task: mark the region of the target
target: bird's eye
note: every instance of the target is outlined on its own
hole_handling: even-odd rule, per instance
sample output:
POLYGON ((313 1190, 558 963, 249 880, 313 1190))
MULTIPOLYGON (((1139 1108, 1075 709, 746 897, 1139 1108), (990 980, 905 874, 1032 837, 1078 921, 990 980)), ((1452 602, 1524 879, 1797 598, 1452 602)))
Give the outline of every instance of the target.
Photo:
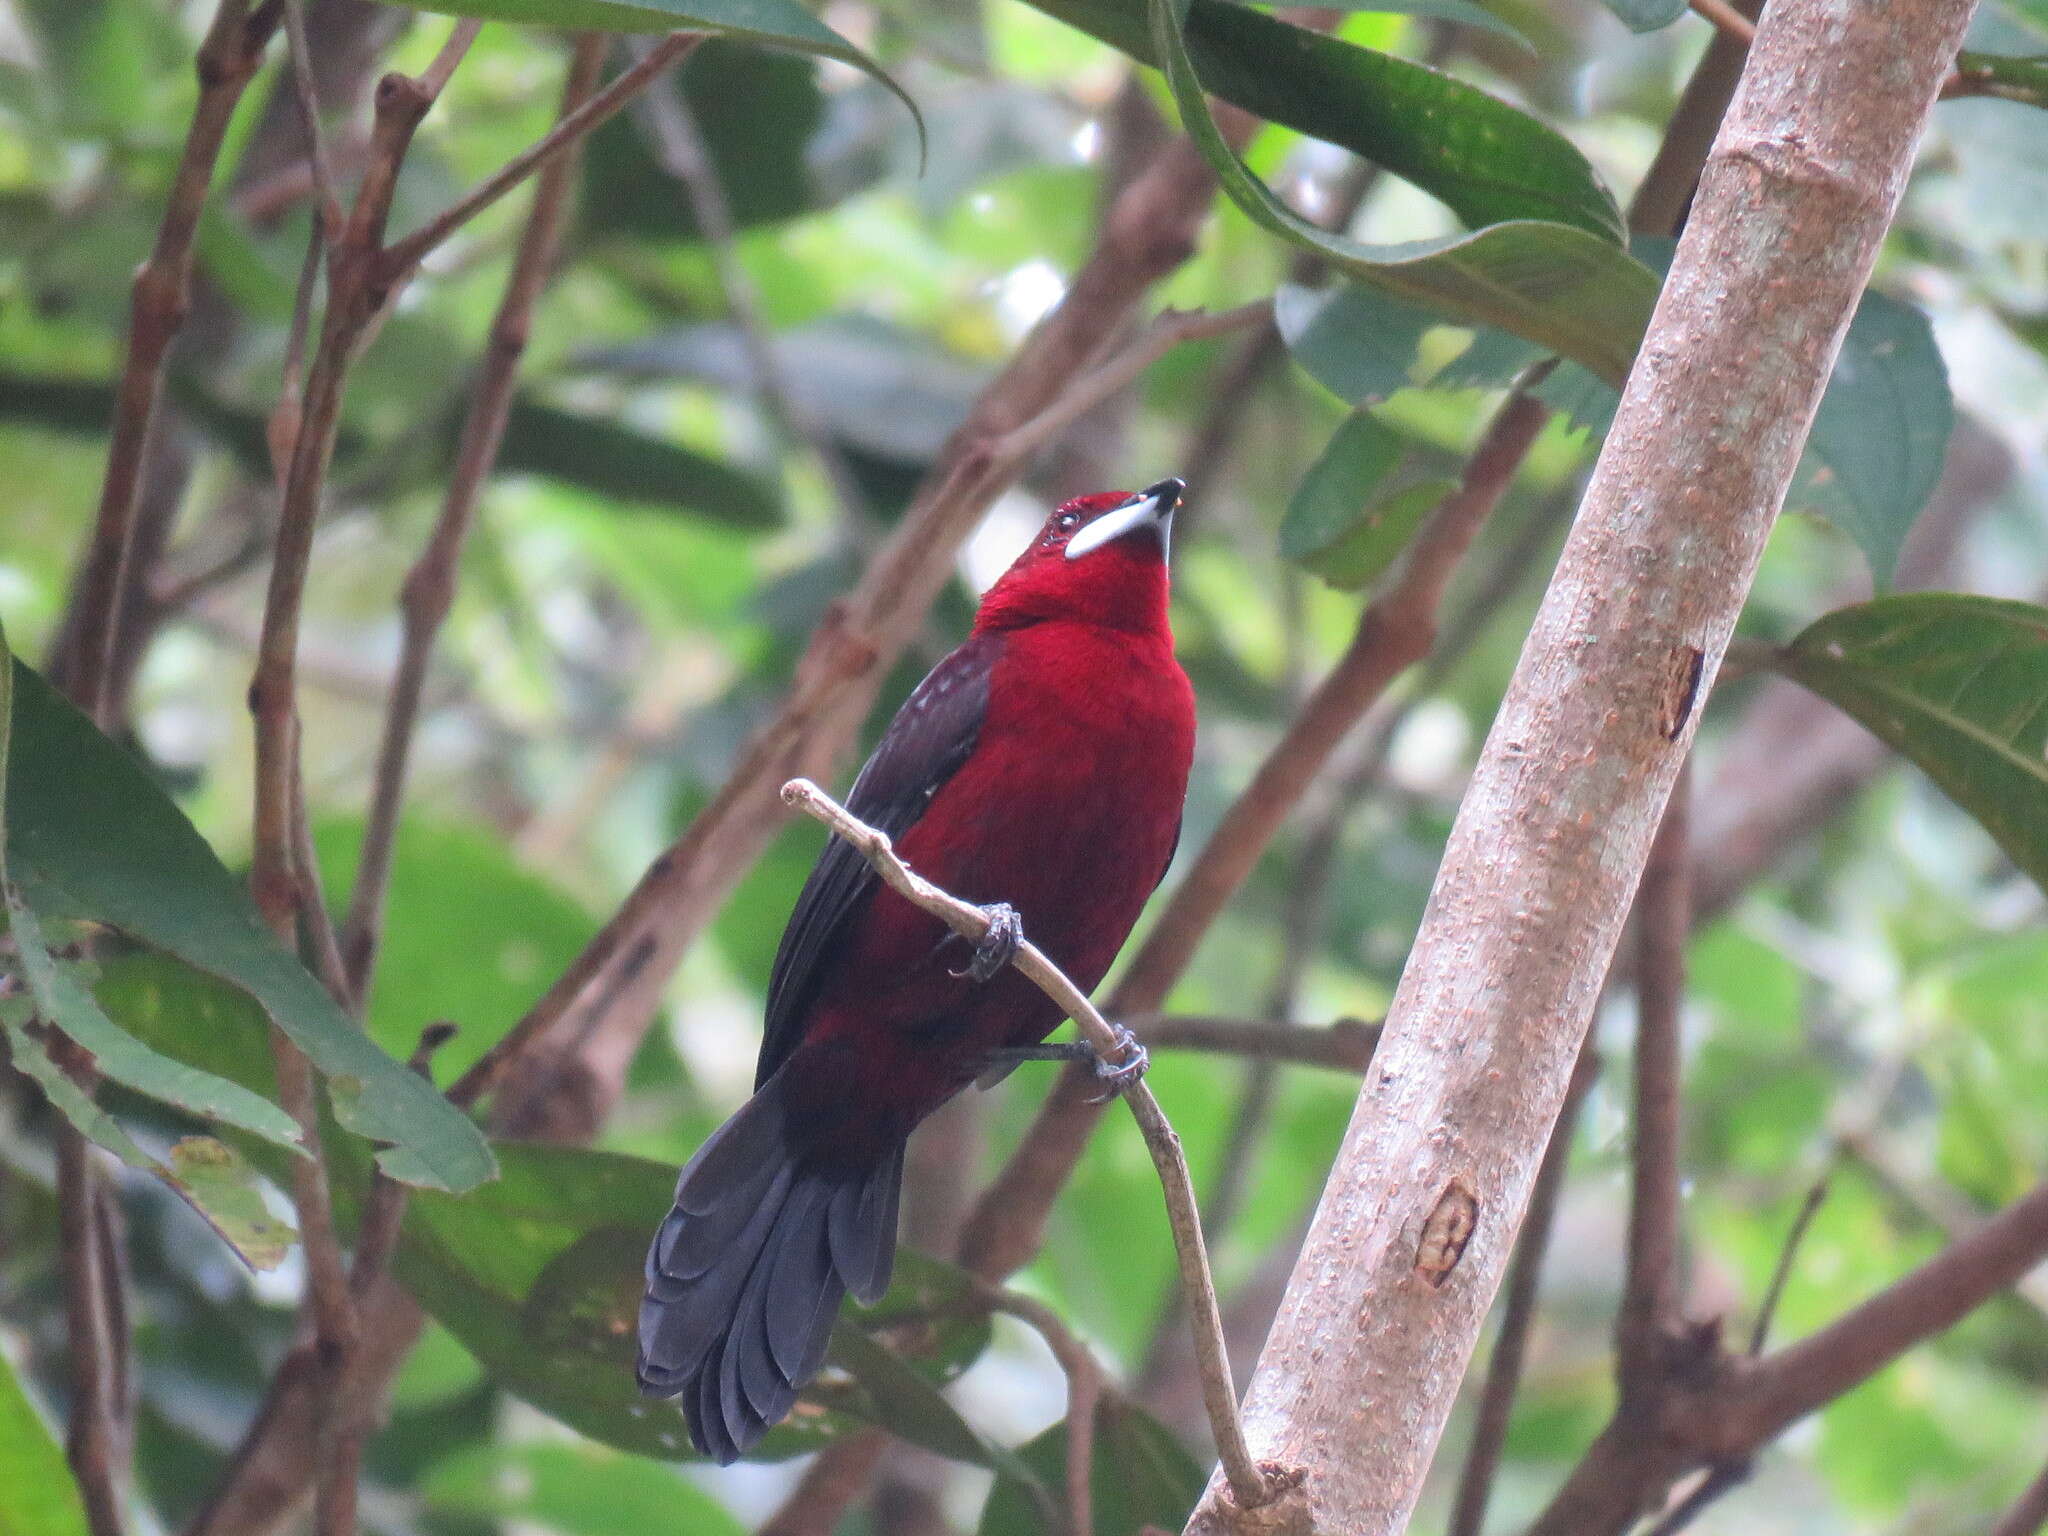
POLYGON ((1070 512, 1061 515, 1057 521, 1057 526, 1061 531, 1070 532, 1076 528, 1080 522, 1078 514, 1070 512))

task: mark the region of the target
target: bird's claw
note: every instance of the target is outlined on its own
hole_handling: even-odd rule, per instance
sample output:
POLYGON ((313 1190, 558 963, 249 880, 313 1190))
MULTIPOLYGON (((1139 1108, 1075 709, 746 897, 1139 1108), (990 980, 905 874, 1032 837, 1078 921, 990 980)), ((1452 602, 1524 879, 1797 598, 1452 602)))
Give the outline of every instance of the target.
POLYGON ((1123 1095, 1144 1077, 1149 1068, 1149 1052, 1127 1027, 1112 1022, 1110 1027, 1114 1033, 1119 1059, 1112 1061, 1098 1052, 1094 1054, 1094 1070, 1104 1089, 1103 1093, 1090 1102, 1103 1103, 1123 1095))
POLYGON ((1024 941, 1021 919, 1015 909, 1006 903, 998 902, 979 908, 990 925, 976 944, 972 958, 964 969, 948 971, 955 979, 971 979, 977 983, 986 983, 1011 961, 1024 941))

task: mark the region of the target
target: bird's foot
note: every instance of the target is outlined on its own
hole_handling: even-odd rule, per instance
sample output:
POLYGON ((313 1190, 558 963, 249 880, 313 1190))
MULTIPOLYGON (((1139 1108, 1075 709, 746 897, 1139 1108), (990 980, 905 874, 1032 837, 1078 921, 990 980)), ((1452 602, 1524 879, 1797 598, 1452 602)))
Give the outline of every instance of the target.
POLYGON ((1094 1102, 1104 1102, 1123 1095, 1144 1077, 1149 1068, 1149 1052, 1126 1026, 1111 1022, 1119 1055, 1114 1062, 1090 1048, 1089 1055, 1098 1079, 1103 1085, 1104 1091, 1094 1102))
POLYGON ((1006 903, 998 902, 979 908, 989 924, 984 936, 976 943, 973 955, 965 969, 949 971, 953 977, 971 979, 978 983, 986 983, 1011 961, 1023 943, 1021 918, 1015 909, 1006 903))

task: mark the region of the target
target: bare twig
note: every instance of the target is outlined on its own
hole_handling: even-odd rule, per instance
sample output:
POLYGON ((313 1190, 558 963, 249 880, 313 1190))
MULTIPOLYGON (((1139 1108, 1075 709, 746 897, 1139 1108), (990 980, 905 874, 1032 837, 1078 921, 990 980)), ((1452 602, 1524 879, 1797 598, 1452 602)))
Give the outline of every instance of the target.
POLYGON ((437 98, 467 54, 483 24, 476 19, 459 19, 435 56, 417 78, 419 86, 429 97, 437 98))
POLYGON ((419 262, 469 220, 503 196, 546 162, 623 109, 650 82, 704 41, 702 34, 680 32, 669 35, 650 47, 647 53, 568 115, 563 116, 544 137, 519 154, 418 229, 398 239, 379 255, 379 266, 386 284, 401 283, 419 262))
POLYGON ((1069 1536, 1093 1536, 1092 1459, 1097 1408, 1104 1391, 1103 1373, 1099 1363, 1058 1314, 1034 1298, 1006 1288, 980 1283, 972 1294, 989 1309, 1018 1318, 1041 1335, 1068 1380, 1066 1487, 1069 1536))
POLYGON ((1748 1346, 1748 1354, 1754 1358, 1762 1354, 1778 1307, 1795 1266, 1797 1254, 1810 1227, 1829 1191, 1829 1179, 1824 1175, 1809 1186, 1782 1246, 1769 1283, 1759 1305, 1748 1346))
POLYGON ((1687 0, 1691 9, 1724 35, 1746 45, 1753 43, 1756 29, 1754 23, 1724 0, 1687 0))
POLYGON ((1360 1073, 1369 1066, 1380 1028, 1378 1021, 1341 1019, 1322 1027, 1296 1025, 1278 1021, 1244 1020, 1205 1016, 1126 1014, 1121 1020, 1151 1049, 1180 1049, 1360 1073))
POLYGON ((304 126, 316 200, 313 223, 316 244, 332 238, 340 232, 342 211, 320 117, 320 104, 305 27, 304 0, 282 0, 293 82, 304 126))
MULTIPOLYGON (((366 994, 375 963, 391 861, 413 739, 434 644, 453 601, 457 568, 482 492, 499 452, 537 300, 553 268, 566 220, 576 164, 573 151, 549 160, 538 175, 533 203, 492 328, 481 372, 474 388, 439 517, 427 545, 405 579, 402 596, 403 640, 389 697, 361 851, 343 932, 342 951, 351 996, 359 1000, 366 994)), ((562 96, 562 119, 572 115, 594 88, 606 46, 603 35, 591 33, 579 37, 562 96)))
MULTIPOLYGON (((1271 1501, 1266 1479, 1245 1447, 1193 1190, 1180 1144, 1147 1085, 1140 1079, 1121 1095, 1138 1123, 1163 1184, 1184 1289, 1192 1301, 1191 1311, 1204 1370, 1205 1395, 1225 1474, 1236 1498, 1248 1509, 1271 1501)), ((809 781, 796 778, 783 786, 783 801, 824 823, 865 858, 890 888, 967 939, 980 940, 990 927, 983 909, 953 896, 917 876, 895 855, 888 836, 865 825, 809 781)), ((1123 1040, 1087 997, 1027 937, 1010 962, 1068 1016, 1103 1060, 1119 1060, 1123 1053, 1123 1040)))
POLYGON ((72 1397, 67 1436, 67 1455, 80 1492, 92 1536, 120 1536, 124 1525, 120 1487, 125 1469, 120 1380, 127 1341, 118 1336, 96 1208, 104 1196, 90 1141, 68 1121, 58 1117, 55 1133, 62 1265, 72 1397))
MULTIPOLYGON (((1108 1009, 1119 1015, 1155 1011, 1185 969, 1205 933, 1244 882, 1316 776, 1356 723, 1400 673, 1431 650, 1443 592, 1467 549, 1508 488, 1550 412, 1531 395, 1517 392, 1504 403, 1475 450, 1459 488, 1433 511, 1395 574, 1367 608, 1350 645, 1267 756, 1183 878, 1112 993, 1108 1009)), ((1064 1072, 1017 1152, 981 1198, 962 1238, 962 1261, 985 1276, 1007 1275, 1036 1252, 1052 1202, 1071 1173, 1101 1112, 1083 1073, 1064 1072)))
POLYGON ((152 251, 134 281, 125 361, 117 394, 104 483, 81 596, 80 643, 71 690, 79 707, 105 726, 106 684, 124 596, 144 452, 153 427, 168 350, 189 309, 194 240, 226 131, 242 92, 254 74, 280 15, 278 0, 267 0, 252 12, 247 0, 222 0, 197 55, 200 94, 152 251))
POLYGON ((1472 1439, 1461 1469, 1446 1536, 1480 1536, 1521 1380, 1530 1332, 1534 1321, 1542 1268, 1561 1199, 1580 1110, 1601 1065, 1593 1049, 1584 1048, 1544 1157, 1508 1271, 1500 1323, 1474 1419, 1472 1439))
POLYGON ((1681 769, 1651 848, 1636 897, 1638 1024, 1634 1066, 1634 1120, 1633 1171, 1623 1293, 1616 1325, 1618 1382, 1623 1412, 1633 1411, 1639 1393, 1656 1391, 1661 1379, 1660 1337, 1669 1323, 1680 1239, 1681 1014, 1685 981, 1685 946, 1690 933, 1690 773, 1681 769))

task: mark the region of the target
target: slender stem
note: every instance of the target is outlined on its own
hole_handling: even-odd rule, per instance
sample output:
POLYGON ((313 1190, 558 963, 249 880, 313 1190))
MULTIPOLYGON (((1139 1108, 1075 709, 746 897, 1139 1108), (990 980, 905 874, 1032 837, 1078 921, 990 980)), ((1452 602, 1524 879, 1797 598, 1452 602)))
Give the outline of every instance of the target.
MULTIPOLYGON (((470 403, 438 520, 425 547, 405 579, 402 593, 403 641, 389 697, 361 850, 341 944, 350 995, 362 999, 374 970, 407 771, 433 647, 452 604, 461 553, 502 442, 536 304, 555 264, 571 201, 577 158, 573 151, 549 159, 537 177, 533 205, 511 266, 470 403)), ((560 116, 565 120, 590 96, 602 64, 606 40, 601 33, 579 36, 565 83, 560 116)))
POLYGON ((435 57, 417 78, 420 86, 430 97, 438 97, 467 53, 481 29, 481 21, 474 19, 461 19, 456 22, 435 57))
POLYGON ((1066 1484, 1069 1536, 1094 1536, 1093 1507, 1093 1455, 1097 1409, 1104 1392, 1103 1371, 1093 1355, 1052 1308, 1020 1292, 979 1282, 974 1295, 988 1308, 1020 1319, 1041 1335, 1068 1380, 1066 1484))
POLYGON ((1685 949, 1690 927, 1690 773, 1682 768, 1648 856, 1636 899, 1638 1023, 1634 1068, 1635 1139, 1623 1296, 1617 1322, 1617 1374, 1624 1405, 1641 1392, 1654 1392, 1663 1375, 1659 1338, 1669 1323, 1680 1236, 1680 1120, 1682 1100, 1680 1020, 1685 983, 1685 949))
POLYGON ((1756 24, 1736 10, 1725 0, 1687 0, 1690 8, 1724 35, 1748 45, 1754 41, 1756 24))
POLYGON ((1480 1536, 1522 1377, 1530 1335, 1535 1317, 1542 1268, 1555 1225, 1581 1106, 1601 1066, 1593 1049, 1583 1047, 1580 1061, 1541 1164, 1505 1284, 1501 1320, 1474 1419, 1471 1443, 1463 1462, 1446 1536, 1480 1536))
POLYGON ((1772 1276, 1758 1310, 1748 1347, 1750 1357, 1760 1356, 1764 1349, 1776 1311, 1790 1279, 1800 1247, 1829 1191, 1829 1180, 1824 1174, 1809 1187, 1780 1251, 1772 1276))
MULTIPOLYGON (((1241 1508, 1258 1508, 1273 1497, 1244 1440, 1193 1188, 1179 1141, 1146 1083, 1139 1079, 1122 1096, 1137 1121, 1162 1182, 1184 1289, 1189 1298, 1206 1404, 1226 1477, 1241 1508)), ((989 920, 981 908, 954 897, 914 874, 894 853, 889 837, 859 821, 810 781, 796 778, 783 786, 782 799, 826 825, 866 858, 889 887, 966 938, 979 941, 988 931, 989 920)), ((1009 962, 1075 1021, 1078 1030, 1106 1061, 1123 1055, 1123 1040, 1088 998, 1027 938, 1009 962)))
POLYGON ((58 1117, 55 1131, 61 1250, 72 1396, 66 1450, 84 1505, 91 1536, 120 1536, 124 1525, 120 1489, 125 1459, 121 1450, 119 1374, 125 1340, 117 1339, 96 1207, 103 1196, 91 1144, 71 1122, 58 1117))
POLYGON ((680 32, 669 34, 600 91, 588 98, 575 112, 561 119, 543 138, 519 154, 418 229, 392 243, 379 257, 384 282, 395 285, 460 227, 511 190, 545 162, 615 115, 659 74, 694 50, 703 40, 703 34, 680 32))
POLYGON ((283 0, 285 23, 293 82, 306 136, 316 198, 313 224, 316 240, 324 241, 338 235, 341 225, 341 207, 320 116, 320 105, 305 28, 304 0, 283 0))
POLYGON ((189 311, 195 237, 229 122, 279 20, 279 6, 268 2, 251 11, 247 0, 222 0, 196 57, 201 90, 155 242, 133 285, 126 355, 117 392, 104 482, 79 603, 80 644, 71 691, 80 708, 106 727, 107 687, 136 521, 143 461, 160 397, 166 356, 189 311))
POLYGON ((1361 1073, 1369 1066, 1380 1028, 1379 1022, 1342 1019, 1327 1026, 1302 1026, 1277 1021, 1226 1019, 1205 1015, 1124 1015, 1122 1021, 1151 1049, 1179 1049, 1361 1073))

